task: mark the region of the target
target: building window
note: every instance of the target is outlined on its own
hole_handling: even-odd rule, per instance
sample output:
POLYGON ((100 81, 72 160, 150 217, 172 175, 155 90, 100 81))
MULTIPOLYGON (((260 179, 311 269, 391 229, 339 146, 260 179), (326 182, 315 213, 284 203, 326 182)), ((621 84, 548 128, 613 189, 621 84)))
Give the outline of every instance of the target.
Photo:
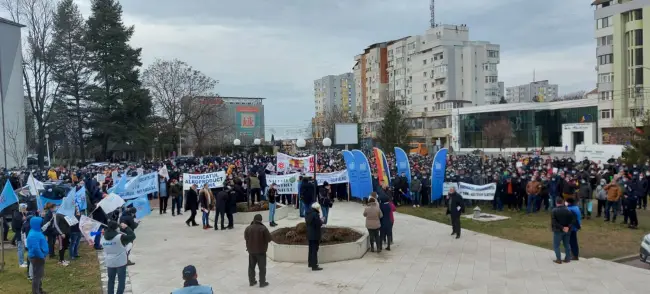
POLYGON ((496 76, 485 76, 485 83, 497 83, 498 77, 496 76))
POLYGON ((602 18, 597 20, 597 29, 599 29, 606 28, 613 25, 612 16, 607 16, 609 17, 602 18))
POLYGON ((423 65, 426 65, 427 64, 427 60, 425 59, 423 59, 423 65))
POLYGON ((427 84, 425 84, 427 83, 423 84, 423 91, 426 92, 427 92, 427 84))
POLYGON ((488 59, 489 58, 498 58, 499 56, 499 52, 495 50, 487 50, 488 59))
POLYGON ((425 70, 423 73, 423 77, 427 77, 427 73, 425 70))
POLYGON ((427 101, 427 95, 424 95, 423 100, 426 101, 427 101))
POLYGON ((612 45, 613 41, 613 35, 607 35, 609 36, 604 36, 597 39, 597 46, 601 46, 612 45))
POLYGON ((613 91, 604 91, 599 93, 600 99, 601 100, 613 100, 613 91))
POLYGON ((428 111, 428 107, 424 107, 424 112, 427 112, 428 111))
POLYGON ((604 110, 600 110, 600 118, 603 119, 608 119, 612 118, 612 111, 614 110, 608 109, 604 110))
POLYGON ((644 109, 642 108, 634 108, 630 109, 630 115, 633 117, 640 117, 644 115, 644 109))
POLYGON ((601 65, 608 64, 612 64, 613 62, 613 54, 606 54, 598 56, 598 64, 601 65))
POLYGON ((601 83, 609 83, 613 82, 613 73, 605 73, 603 74, 598 74, 598 82, 601 83))

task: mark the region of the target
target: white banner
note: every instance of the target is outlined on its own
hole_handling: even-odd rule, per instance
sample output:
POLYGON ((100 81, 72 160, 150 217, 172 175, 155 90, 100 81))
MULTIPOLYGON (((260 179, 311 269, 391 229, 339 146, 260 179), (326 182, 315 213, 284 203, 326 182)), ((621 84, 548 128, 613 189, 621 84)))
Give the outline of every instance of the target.
POLYGON ((196 184, 199 189, 203 187, 203 185, 207 183, 209 186, 209 188, 220 188, 224 187, 224 183, 226 178, 226 171, 219 171, 217 172, 208 173, 200 174, 192 174, 184 173, 182 181, 183 181, 183 190, 189 190, 193 184, 196 184))
POLYGON ((106 214, 113 212, 116 209, 122 206, 125 202, 119 195, 112 193, 106 197, 101 200, 98 204, 106 214))
POLYGON ((457 192, 465 199, 474 200, 493 200, 496 192, 496 183, 492 183, 484 185, 476 185, 460 182, 457 192))
POLYGON ((443 185, 443 194, 441 195, 448 195, 449 189, 453 187, 454 188, 457 190, 458 190, 458 184, 454 182, 444 182, 443 185))
POLYGON ((316 175, 316 179, 318 183, 319 186, 323 185, 326 180, 329 184, 334 184, 347 183, 349 182, 347 170, 343 170, 339 171, 330 173, 317 173, 316 175))
POLYGON ((118 194, 123 198, 126 199, 132 199, 136 198, 152 193, 158 192, 158 172, 153 172, 147 174, 139 175, 129 180, 125 186, 125 191, 118 194))
POLYGON ((269 186, 273 183, 275 183, 277 188, 278 194, 298 194, 299 173, 292 173, 294 174, 282 175, 266 175, 267 186, 269 186))
POLYGON ((314 173, 314 157, 313 155, 305 157, 295 157, 282 153, 278 152, 276 156, 276 162, 278 172, 294 172, 299 171, 307 173, 314 173))
POLYGON ((94 238, 91 233, 99 231, 100 227, 101 227, 101 223, 95 220, 84 215, 83 214, 80 218, 79 223, 79 227, 82 234, 86 240, 89 244, 89 245, 93 245, 94 243, 94 238))

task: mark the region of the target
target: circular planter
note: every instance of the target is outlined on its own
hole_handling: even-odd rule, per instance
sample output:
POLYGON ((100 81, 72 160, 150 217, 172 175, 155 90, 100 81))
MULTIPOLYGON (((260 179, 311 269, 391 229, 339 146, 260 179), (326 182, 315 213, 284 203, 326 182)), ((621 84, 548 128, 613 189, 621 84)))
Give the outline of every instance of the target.
MULTIPOLYGON (((320 245, 318 253, 318 259, 319 263, 328 263, 362 258, 369 249, 368 232, 349 228, 362 234, 361 238, 353 242, 328 245, 320 245)), ((278 262, 307 263, 308 253, 308 245, 291 245, 279 244, 273 241, 269 245, 267 256, 272 260, 278 262)), ((330 228, 337 226, 328 226, 330 228)))
MULTIPOLYGON (((263 219, 263 223, 268 223, 269 219, 269 213, 268 209, 263 211, 245 212, 238 212, 233 215, 233 222, 236 224, 241 224, 248 225, 252 222, 255 215, 257 214, 261 214, 263 219)), ((290 209, 286 206, 281 205, 277 205, 275 212, 275 221, 283 219, 287 217, 290 209)))

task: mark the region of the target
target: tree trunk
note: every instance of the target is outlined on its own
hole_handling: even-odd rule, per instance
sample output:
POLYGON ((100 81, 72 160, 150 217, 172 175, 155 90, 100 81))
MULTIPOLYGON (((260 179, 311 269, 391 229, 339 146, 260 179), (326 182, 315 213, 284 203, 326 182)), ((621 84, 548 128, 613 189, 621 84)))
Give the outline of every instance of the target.
POLYGON ((85 161, 86 157, 85 154, 85 150, 83 136, 83 121, 81 113, 80 98, 79 90, 77 90, 76 100, 76 104, 77 126, 77 134, 79 142, 79 146, 80 154, 81 159, 80 162, 82 166, 85 165, 85 161))
MULTIPOLYGON (((38 138, 38 146, 37 150, 38 156, 38 165, 40 169, 44 169, 44 159, 47 152, 46 147, 45 131, 45 127, 39 122, 37 128, 38 128, 37 132, 38 138)), ((50 159, 48 157, 48 162, 50 166, 51 164, 50 159)))

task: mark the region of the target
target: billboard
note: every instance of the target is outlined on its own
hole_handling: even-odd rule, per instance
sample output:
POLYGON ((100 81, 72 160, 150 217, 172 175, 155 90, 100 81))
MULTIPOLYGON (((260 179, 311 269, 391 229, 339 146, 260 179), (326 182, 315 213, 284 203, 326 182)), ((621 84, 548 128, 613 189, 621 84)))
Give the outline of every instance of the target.
POLYGON ((254 136, 257 128, 261 126, 260 115, 260 111, 259 107, 251 106, 236 106, 236 123, 237 133, 241 135, 247 135, 254 136))

